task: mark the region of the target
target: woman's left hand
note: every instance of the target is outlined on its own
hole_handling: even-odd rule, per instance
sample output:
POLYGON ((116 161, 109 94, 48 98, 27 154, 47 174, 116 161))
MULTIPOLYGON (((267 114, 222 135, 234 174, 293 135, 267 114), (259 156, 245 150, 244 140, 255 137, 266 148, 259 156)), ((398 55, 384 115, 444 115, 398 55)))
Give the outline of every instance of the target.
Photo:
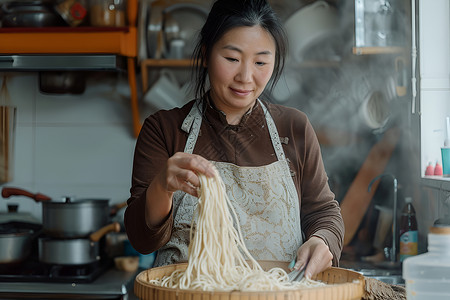
POLYGON ((304 275, 305 277, 310 278, 314 275, 319 273, 331 267, 332 263, 333 256, 329 249, 329 248, 321 238, 315 236, 311 236, 297 251, 297 261, 294 266, 294 269, 300 269, 306 267, 304 275))

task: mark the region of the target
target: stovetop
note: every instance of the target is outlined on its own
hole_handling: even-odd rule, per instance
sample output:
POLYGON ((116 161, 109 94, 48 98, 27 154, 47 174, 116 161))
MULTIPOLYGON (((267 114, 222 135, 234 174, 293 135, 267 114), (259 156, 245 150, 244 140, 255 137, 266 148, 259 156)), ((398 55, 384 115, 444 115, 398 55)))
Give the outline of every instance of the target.
POLYGON ((133 291, 133 284, 136 273, 120 271, 114 268, 113 258, 106 254, 104 241, 100 240, 100 250, 99 254, 100 260, 92 264, 68 266, 69 265, 58 265, 46 264, 39 261, 37 239, 32 243, 31 250, 31 255, 24 261, 12 264, 0 263, 0 299, 112 299, 129 299, 129 291, 133 291))
POLYGON ((33 240, 31 244, 30 255, 24 261, 13 263, 0 263, 0 282, 53 282, 87 283, 92 282, 113 265, 113 260, 106 255, 104 249, 104 239, 100 240, 100 252, 99 254, 100 260, 87 264, 66 265, 54 264, 48 264, 40 261, 38 257, 38 237, 45 237, 41 230, 42 226, 35 224, 20 222, 8 222, 10 223, 0 224, 0 228, 9 231, 11 226, 14 228, 25 228, 34 230, 38 234, 33 240))
POLYGON ((43 263, 34 258, 30 258, 23 262, 15 264, 6 264, 0 265, 0 281, 17 282, 64 282, 87 283, 92 282, 108 269, 112 264, 112 260, 108 259, 103 259, 90 264, 80 265, 55 265, 43 263))
POLYGON ((3 282, 0 278, 0 299, 38 299, 42 300, 47 299, 87 299, 91 300, 95 299, 126 300, 136 299, 133 295, 133 286, 136 272, 126 272, 120 271, 113 267, 110 267, 92 282, 87 283, 65 282, 57 282, 53 281, 49 282, 22 282, 18 281, 14 282, 3 282))

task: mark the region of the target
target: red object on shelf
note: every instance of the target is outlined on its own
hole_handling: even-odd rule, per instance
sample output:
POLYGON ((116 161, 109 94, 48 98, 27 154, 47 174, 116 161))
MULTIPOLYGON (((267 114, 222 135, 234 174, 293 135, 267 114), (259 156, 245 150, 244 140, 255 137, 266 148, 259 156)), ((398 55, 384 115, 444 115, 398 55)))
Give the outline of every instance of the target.
POLYGON ((87 13, 86 9, 83 5, 78 2, 76 2, 70 9, 70 13, 73 18, 77 20, 83 20, 87 13))
POLYGON ((441 165, 437 162, 434 169, 434 175, 438 175, 442 176, 443 174, 443 170, 441 165))
POLYGON ((427 167, 425 173, 426 176, 434 175, 435 169, 431 162, 430 162, 427 167))

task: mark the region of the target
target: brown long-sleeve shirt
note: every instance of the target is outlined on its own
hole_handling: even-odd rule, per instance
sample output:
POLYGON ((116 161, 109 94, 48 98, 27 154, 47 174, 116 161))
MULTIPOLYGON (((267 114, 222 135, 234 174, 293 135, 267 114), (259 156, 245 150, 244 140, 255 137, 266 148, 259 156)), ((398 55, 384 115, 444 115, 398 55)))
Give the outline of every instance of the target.
MULTIPOLYGON (((302 229, 307 239, 313 235, 322 238, 329 247, 333 257, 333 265, 337 266, 341 254, 344 231, 344 226, 338 203, 329 187, 317 138, 311 124, 305 114, 296 109, 264 102, 276 125, 298 194, 300 209, 302 229)), ((173 222, 172 213, 160 226, 149 228, 145 221, 145 205, 146 190, 150 183, 163 167, 169 157, 184 150, 188 134, 180 128, 195 101, 191 101, 183 107, 165 111, 160 111, 148 117, 144 123, 136 144, 133 168, 131 194, 125 214, 125 225, 129 240, 135 249, 142 253, 150 253, 160 248, 170 239, 173 222)), ((205 110, 200 133, 193 152, 202 156, 209 160, 227 162, 242 166, 260 166, 274 163, 277 159, 267 127, 263 111, 257 101, 252 110, 244 116, 238 125, 229 125, 224 114, 209 105, 205 105, 205 110)))

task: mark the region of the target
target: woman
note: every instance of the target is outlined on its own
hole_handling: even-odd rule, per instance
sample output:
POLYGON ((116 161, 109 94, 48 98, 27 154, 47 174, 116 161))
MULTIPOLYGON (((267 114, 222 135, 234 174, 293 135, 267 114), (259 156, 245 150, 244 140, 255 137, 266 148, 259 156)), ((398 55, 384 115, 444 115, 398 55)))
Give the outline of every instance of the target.
POLYGON ((227 188, 227 193, 237 212, 247 248, 257 260, 273 260, 290 261, 297 257, 295 268, 306 268, 305 275, 309 277, 333 265, 338 266, 343 238, 343 223, 338 204, 329 188, 316 136, 306 116, 298 110, 268 103, 258 98, 272 78, 272 88, 282 71, 286 49, 285 35, 281 23, 265 0, 218 0, 214 5, 200 33, 200 38, 194 53, 196 72, 196 99, 181 108, 157 112, 146 119, 137 141, 134 160, 131 194, 125 216, 125 224, 129 239, 136 250, 142 253, 158 252, 155 262, 156 266, 186 261, 188 256, 189 228, 197 199, 198 173, 213 176, 213 165, 217 168, 227 188))

